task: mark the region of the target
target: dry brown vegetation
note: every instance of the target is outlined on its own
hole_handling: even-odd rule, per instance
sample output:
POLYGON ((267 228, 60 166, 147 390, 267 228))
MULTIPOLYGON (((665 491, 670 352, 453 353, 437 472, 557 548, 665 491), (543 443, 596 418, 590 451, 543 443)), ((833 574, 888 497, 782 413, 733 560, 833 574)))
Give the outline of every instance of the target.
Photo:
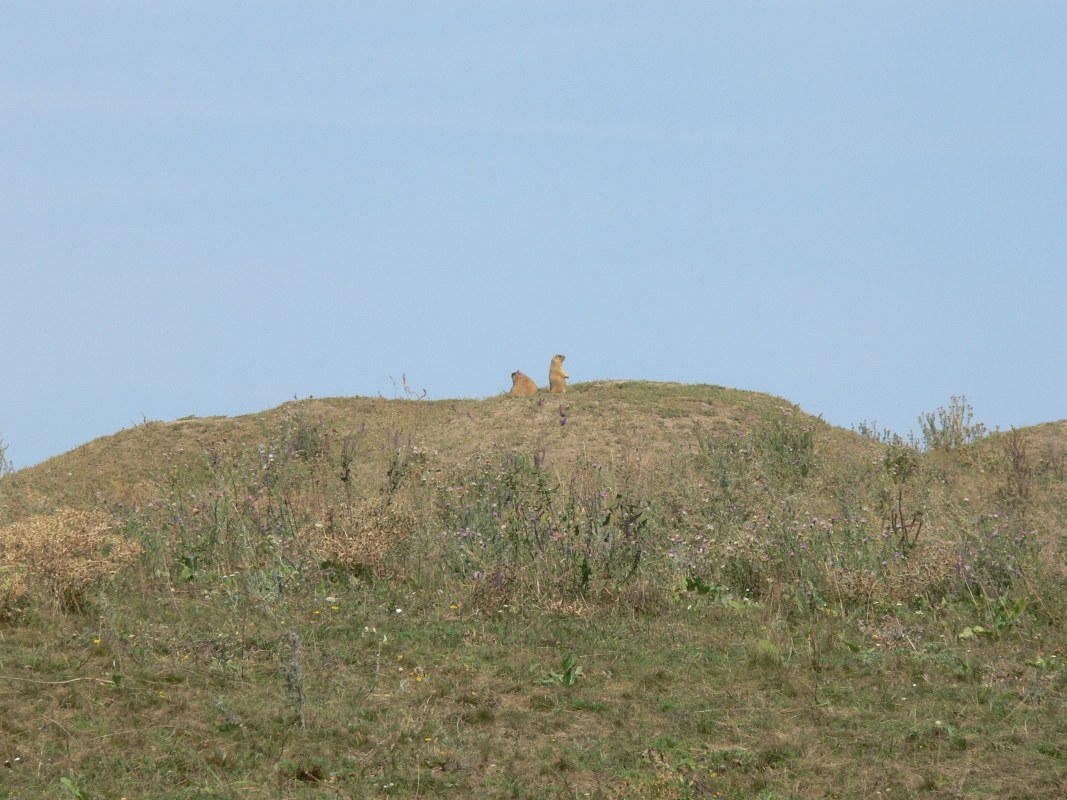
POLYGON ((376 498, 359 500, 353 507, 344 502, 328 506, 306 531, 306 535, 322 561, 332 561, 341 569, 351 574, 367 574, 378 577, 383 576, 390 556, 396 548, 403 545, 411 536, 416 526, 415 516, 387 499, 376 498))
POLYGON ((104 512, 67 509, 56 513, 37 515, 0 527, 0 614, 9 613, 27 598, 31 586, 43 590, 61 608, 68 610, 82 608, 87 593, 127 565, 141 553, 142 547, 116 531, 113 519, 104 512))

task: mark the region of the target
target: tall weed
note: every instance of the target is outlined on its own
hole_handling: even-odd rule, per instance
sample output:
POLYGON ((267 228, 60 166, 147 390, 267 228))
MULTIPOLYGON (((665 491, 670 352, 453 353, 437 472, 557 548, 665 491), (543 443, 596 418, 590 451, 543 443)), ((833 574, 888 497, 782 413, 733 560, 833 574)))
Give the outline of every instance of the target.
POLYGON ((455 576, 471 582, 475 592, 494 600, 517 602, 548 597, 587 598, 600 594, 615 594, 635 579, 650 546, 648 502, 628 492, 609 469, 595 462, 580 463, 565 479, 544 469, 543 460, 517 451, 478 458, 454 472, 438 490, 436 504, 439 523, 452 544, 441 553, 455 576))

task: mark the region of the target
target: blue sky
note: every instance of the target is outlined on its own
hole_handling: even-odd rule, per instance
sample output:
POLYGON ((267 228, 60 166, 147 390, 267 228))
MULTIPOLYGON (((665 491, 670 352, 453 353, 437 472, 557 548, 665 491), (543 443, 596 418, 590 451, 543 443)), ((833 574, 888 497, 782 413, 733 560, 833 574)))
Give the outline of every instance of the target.
POLYGON ((955 395, 967 395, 978 421, 1005 428, 1067 418, 1067 46, 1067 6, 1061 3, 797 2, 280 3, 26 2, 6 5, 0 45, 0 431, 14 466, 23 467, 147 419, 246 414, 301 396, 395 395, 402 376, 431 399, 490 396, 508 389, 515 368, 545 384, 551 354, 565 352, 572 381, 625 378, 708 383, 772 393, 845 428, 867 420, 903 432, 955 395))

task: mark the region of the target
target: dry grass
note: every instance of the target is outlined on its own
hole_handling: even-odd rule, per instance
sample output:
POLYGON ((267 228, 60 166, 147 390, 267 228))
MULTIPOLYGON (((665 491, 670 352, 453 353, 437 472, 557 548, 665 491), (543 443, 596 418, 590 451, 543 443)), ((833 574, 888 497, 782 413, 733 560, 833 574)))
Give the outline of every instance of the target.
POLYGON ((125 538, 114 530, 110 516, 103 513, 68 509, 52 514, 37 515, 0 528, 0 612, 12 610, 29 595, 32 586, 40 588, 62 609, 76 609, 83 606, 88 592, 136 558, 141 552, 140 545, 125 538))
POLYGON ((384 498, 363 499, 352 506, 344 503, 328 507, 319 519, 306 529, 306 535, 321 559, 332 562, 348 574, 369 574, 380 578, 384 574, 390 554, 410 537, 416 526, 416 519, 411 513, 384 498))
POLYGON ((836 568, 831 569, 830 583, 835 589, 837 599, 865 605, 888 605, 911 602, 917 598, 930 602, 936 602, 946 595, 959 580, 958 552, 943 544, 920 546, 906 560, 890 563, 884 572, 859 571, 836 568))

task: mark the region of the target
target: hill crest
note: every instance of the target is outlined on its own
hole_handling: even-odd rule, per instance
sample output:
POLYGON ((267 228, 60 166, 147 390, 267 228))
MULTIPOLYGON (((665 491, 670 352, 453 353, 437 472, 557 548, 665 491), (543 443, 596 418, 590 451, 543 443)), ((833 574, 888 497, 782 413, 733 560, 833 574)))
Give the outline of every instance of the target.
MULTIPOLYGON (((713 385, 631 380, 607 380, 572 384, 563 396, 541 391, 534 398, 517 398, 502 394, 479 399, 461 398, 437 400, 356 396, 296 399, 263 411, 237 416, 191 416, 169 421, 149 421, 91 441, 37 465, 16 471, 4 479, 17 488, 3 493, 6 508, 0 509, 0 521, 18 518, 36 508, 91 507, 138 500, 174 470, 194 465, 214 453, 232 453, 265 444, 279 430, 296 426, 313 426, 336 446, 351 446, 362 453, 366 478, 386 467, 390 448, 401 442, 423 451, 432 469, 446 469, 479 454, 499 449, 536 452, 559 467, 582 459, 606 462, 635 457, 649 467, 657 467, 698 448, 698 438, 734 439, 783 419, 808 427, 819 436, 821 450, 832 458, 854 458, 877 444, 851 431, 828 424, 785 399, 768 394, 713 385)), ((1066 420, 1026 428, 1023 432, 1034 452, 1056 457, 1067 441, 1066 420)))

